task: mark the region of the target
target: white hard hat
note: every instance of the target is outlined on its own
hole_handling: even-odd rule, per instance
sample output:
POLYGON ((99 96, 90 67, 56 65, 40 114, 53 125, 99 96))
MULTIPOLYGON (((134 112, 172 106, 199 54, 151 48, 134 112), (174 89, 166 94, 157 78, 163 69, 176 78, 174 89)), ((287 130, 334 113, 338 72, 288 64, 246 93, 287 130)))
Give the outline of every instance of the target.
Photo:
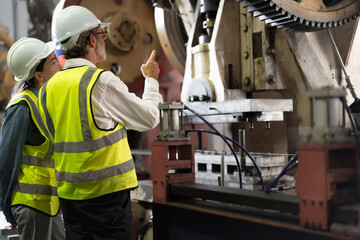
POLYGON ((24 80, 31 79, 35 71, 36 67, 41 61, 43 59, 48 57, 55 49, 55 43, 51 42, 45 43, 38 39, 25 37, 20 39, 12 45, 8 52, 7 59, 7 63, 10 69, 14 76, 15 80, 19 81, 24 80))
POLYGON ((70 49, 75 46, 81 33, 92 29, 98 26, 103 28, 107 27, 110 23, 103 23, 89 10, 87 8, 75 5, 67 7, 61 11, 56 21, 55 32, 56 43, 59 43, 69 38, 71 38, 64 44, 61 45, 64 50, 70 49))

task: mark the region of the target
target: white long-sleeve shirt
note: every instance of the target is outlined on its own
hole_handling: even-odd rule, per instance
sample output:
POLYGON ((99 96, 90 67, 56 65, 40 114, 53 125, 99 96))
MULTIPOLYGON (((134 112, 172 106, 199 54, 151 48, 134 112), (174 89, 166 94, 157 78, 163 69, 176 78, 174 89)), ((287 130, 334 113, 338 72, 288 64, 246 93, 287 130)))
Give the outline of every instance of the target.
MULTIPOLYGON (((152 78, 145 79, 144 93, 143 93, 142 98, 137 97, 134 93, 130 93, 126 84, 110 71, 106 71, 101 74, 92 91, 92 110, 94 115, 95 121, 99 128, 104 129, 111 129, 118 123, 124 125, 127 129, 131 129, 139 131, 144 131, 152 129, 158 124, 160 119, 159 115, 158 104, 163 101, 161 94, 159 92, 159 85, 158 81, 152 78)), ((74 58, 66 61, 64 69, 81 66, 85 66, 97 67, 91 62, 82 58, 74 58)))

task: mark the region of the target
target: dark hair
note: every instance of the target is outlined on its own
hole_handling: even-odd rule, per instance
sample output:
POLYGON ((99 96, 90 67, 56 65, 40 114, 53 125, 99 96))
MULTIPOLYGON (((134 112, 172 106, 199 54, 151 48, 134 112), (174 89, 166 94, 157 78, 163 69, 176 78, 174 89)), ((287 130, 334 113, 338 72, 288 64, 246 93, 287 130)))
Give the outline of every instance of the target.
MULTIPOLYGON (((97 34, 95 34, 97 31, 98 26, 90 30, 84 32, 80 34, 79 38, 77 41, 75 46, 70 49, 66 50, 61 50, 61 51, 65 58, 66 59, 76 58, 84 56, 87 52, 86 51, 86 46, 91 35, 93 34, 98 40, 98 38, 97 34)), ((61 44, 64 44, 70 40, 70 38, 67 39, 61 42, 61 44)))
POLYGON ((34 83, 35 79, 33 76, 33 78, 26 80, 25 79, 23 83, 17 92, 18 93, 19 93, 30 88, 34 86, 34 83))
MULTIPOLYGON (((28 89, 32 87, 34 87, 35 81, 36 80, 34 76, 32 76, 32 78, 25 80, 24 81, 23 85, 20 87, 18 92, 21 92, 28 89)), ((42 72, 43 70, 44 65, 46 61, 47 57, 43 59, 36 65, 35 72, 42 72)))
POLYGON ((35 72, 39 72, 43 71, 43 68, 46 61, 47 57, 43 59, 42 59, 36 67, 35 72))

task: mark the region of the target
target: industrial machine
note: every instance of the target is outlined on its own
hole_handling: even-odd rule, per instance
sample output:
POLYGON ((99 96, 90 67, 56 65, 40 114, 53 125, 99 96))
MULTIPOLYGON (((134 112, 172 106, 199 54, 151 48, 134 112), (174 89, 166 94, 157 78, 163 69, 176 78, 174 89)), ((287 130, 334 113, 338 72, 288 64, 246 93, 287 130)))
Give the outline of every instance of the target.
MULTIPOLYGON (((145 134, 130 133, 129 138, 138 173, 147 172, 151 173, 151 181, 141 181, 132 198, 139 201, 145 214, 134 211, 134 216, 145 219, 137 225, 140 237, 149 237, 146 231, 153 229, 153 239, 238 239, 243 237, 289 239, 360 239, 360 178, 359 137, 354 118, 359 113, 357 91, 360 87, 359 63, 360 45, 360 32, 359 28, 360 0, 160 0, 146 1, 124 0, 102 1, 61 0, 55 9, 52 25, 56 20, 57 11, 69 5, 77 4, 88 8, 103 21, 112 21, 106 45, 108 59, 100 67, 111 70, 128 84, 130 90, 140 95, 144 86, 139 68, 153 49, 157 50, 161 74, 159 81, 165 103, 159 106, 162 118, 158 128, 145 134)), ((140 180, 147 178, 146 174, 138 176, 140 180)))
POLYGON ((353 117, 357 114, 358 99, 354 85, 348 74, 349 69, 353 80, 358 78, 358 70, 354 71, 351 66, 356 65, 358 30, 358 20, 354 21, 360 13, 360 1, 271 1, 263 0, 241 1, 201 0, 197 1, 154 1, 155 17, 162 46, 173 65, 180 71, 184 70, 184 79, 181 92, 182 105, 177 102, 168 102, 160 106, 162 118, 160 133, 152 145, 152 183, 153 189, 154 239, 239 239, 243 237, 289 239, 360 239, 359 216, 360 198, 359 137, 353 117), (216 137, 204 142, 204 134, 210 134, 216 137), (178 46, 184 38, 187 42, 181 50, 178 46), (288 172, 295 169, 296 175, 286 176, 288 172), (195 143, 189 140, 189 136, 199 139, 195 143), (192 135, 193 130, 202 134, 192 135), (174 36, 180 37, 174 42, 174 36))

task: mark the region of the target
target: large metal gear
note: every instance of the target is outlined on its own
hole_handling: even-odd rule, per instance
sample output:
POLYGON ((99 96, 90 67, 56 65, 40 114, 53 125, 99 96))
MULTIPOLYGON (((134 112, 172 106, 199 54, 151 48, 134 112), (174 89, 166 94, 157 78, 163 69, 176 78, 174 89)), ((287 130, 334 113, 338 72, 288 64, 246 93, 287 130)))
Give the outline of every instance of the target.
POLYGON ((345 24, 360 15, 360 0, 237 0, 238 2, 242 2, 242 6, 248 8, 248 11, 253 13, 254 16, 259 18, 274 27, 275 27, 291 31, 315 31, 338 26, 345 24))

